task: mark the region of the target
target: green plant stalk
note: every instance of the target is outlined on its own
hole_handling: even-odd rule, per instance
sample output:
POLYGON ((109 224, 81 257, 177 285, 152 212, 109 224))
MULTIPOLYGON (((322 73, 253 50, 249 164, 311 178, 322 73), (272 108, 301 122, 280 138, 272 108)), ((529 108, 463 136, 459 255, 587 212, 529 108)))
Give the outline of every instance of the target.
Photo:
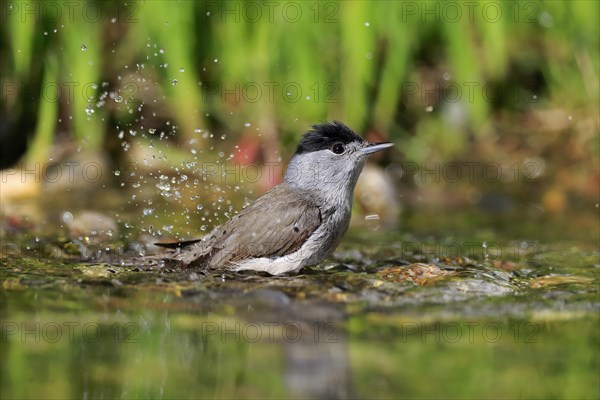
MULTIPOLYGON (((16 76, 20 79, 25 79, 29 71, 33 52, 35 28, 35 20, 33 17, 25 18, 19 18, 19 12, 9 18, 10 23, 9 25, 10 39, 12 51, 12 57, 14 61, 14 69, 16 76)), ((22 9, 33 9, 33 2, 29 1, 23 1, 13 5, 22 9)), ((3 8, 9 4, 2 4, 3 8)))
POLYGON ((372 82, 372 78, 374 70, 375 54, 377 50, 373 31, 371 15, 371 5, 366 2, 345 2, 340 4, 341 35, 340 39, 342 48, 341 79, 343 83, 342 94, 344 118, 351 126, 360 127, 364 125, 366 114, 367 91, 372 82))
POLYGON ((458 23, 449 22, 444 24, 446 34, 447 33, 449 46, 448 53, 454 73, 457 77, 456 82, 462 87, 466 89, 463 97, 465 106, 469 112, 469 123, 476 134, 483 132, 479 129, 487 118, 489 113, 489 108, 484 98, 482 65, 478 61, 476 54, 475 43, 473 37, 472 26, 468 20, 462 20, 458 23))
POLYGON ((97 107, 98 96, 100 84, 100 68, 102 63, 100 32, 102 24, 98 23, 93 24, 86 21, 80 16, 76 15, 73 21, 66 23, 61 37, 63 45, 62 70, 66 73, 60 77, 66 90, 72 88, 66 100, 73 123, 73 135, 83 147, 92 150, 99 150, 103 141, 103 136, 106 129, 103 116, 104 112, 102 107, 97 107))
POLYGON ((399 11, 400 3, 393 2, 389 4, 391 9, 378 10, 377 26, 378 34, 386 43, 385 56, 381 79, 379 85, 379 93, 375 103, 374 120, 377 125, 384 129, 390 129, 400 100, 403 80, 406 74, 410 51, 410 39, 416 35, 415 25, 409 22, 401 24, 395 23, 399 11))
POLYGON ((164 59, 167 64, 165 71, 162 75, 162 84, 172 105, 172 111, 181 127, 182 139, 186 140, 195 137, 194 130, 203 127, 203 109, 201 99, 201 91, 196 73, 196 68, 191 51, 194 47, 193 42, 196 35, 192 28, 193 2, 174 3, 167 1, 154 1, 140 4, 140 19, 146 23, 140 24, 138 33, 147 36, 149 30, 159 47, 164 49, 164 59))
MULTIPOLYGON (((58 111, 58 103, 56 100, 46 99, 42 96, 39 103, 38 120, 33 138, 26 156, 27 163, 45 163, 50 153, 57 121, 58 111)), ((56 82, 58 73, 58 61, 54 55, 50 55, 45 63, 45 67, 43 83, 44 87, 49 87, 56 82)))

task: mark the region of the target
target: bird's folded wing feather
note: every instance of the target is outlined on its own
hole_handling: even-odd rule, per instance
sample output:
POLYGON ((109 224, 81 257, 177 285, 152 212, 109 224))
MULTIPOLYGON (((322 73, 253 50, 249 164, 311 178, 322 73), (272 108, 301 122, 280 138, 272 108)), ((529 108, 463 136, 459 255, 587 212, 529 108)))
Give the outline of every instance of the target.
POLYGON ((312 198, 303 192, 286 187, 284 183, 271 190, 243 210, 223 225, 215 229, 210 236, 201 242, 194 244, 183 250, 177 257, 184 265, 199 266, 205 265, 214 268, 223 268, 249 258, 284 256, 296 252, 321 223, 321 214, 319 209, 312 198))

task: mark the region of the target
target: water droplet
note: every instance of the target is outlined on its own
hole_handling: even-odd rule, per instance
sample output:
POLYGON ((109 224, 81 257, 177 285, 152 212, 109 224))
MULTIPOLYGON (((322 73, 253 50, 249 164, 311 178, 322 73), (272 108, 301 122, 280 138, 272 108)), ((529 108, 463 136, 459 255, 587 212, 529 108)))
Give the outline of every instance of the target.
POLYGON ((554 26, 554 21, 552 15, 547 12, 548 11, 544 11, 540 14, 539 19, 539 24, 544 27, 546 28, 550 28, 554 26))
POLYGON ((199 212, 200 211, 205 207, 202 205, 197 205, 196 208, 199 212))
POLYGON ((115 176, 120 176, 121 172, 122 171, 116 170, 113 172, 115 176))
POLYGON ((87 47, 86 46, 82 44, 81 46, 81 50, 83 51, 87 51, 87 47))
POLYGON ((430 105, 426 107, 425 110, 427 112, 432 112, 434 108, 432 108, 434 107, 430 105))
POLYGON ((117 103, 121 103, 123 101, 123 97, 122 97, 118 95, 117 95, 114 97, 114 101, 117 103))
POLYGON ((146 208, 143 210, 143 214, 146 216, 151 215, 154 211, 154 209, 150 208, 146 208))
POLYGON ((92 104, 88 104, 85 109, 86 114, 89 116, 93 115, 95 111, 92 104))
POLYGON ((218 63, 219 62, 218 58, 216 58, 212 61, 214 61, 214 63, 218 63))
POLYGON ((61 218, 64 223, 69 224, 73 221, 73 215, 71 212, 67 211, 62 214, 61 218))
POLYGON ((178 84, 178 80, 177 79, 173 79, 171 83, 172 83, 173 87, 174 86, 178 84))
POLYGON ((114 18, 111 18, 111 23, 116 23, 117 22, 117 18, 116 17, 112 17, 114 18))
POLYGON ((250 127, 251 125, 251 123, 247 122, 243 125, 246 127, 250 127))
POLYGON ((183 72, 181 73, 185 72, 185 69, 184 68, 180 68, 179 71, 179 72, 183 72))
POLYGON ((364 24, 367 28, 368 26, 369 28, 370 24, 369 22, 365 22, 364 24))

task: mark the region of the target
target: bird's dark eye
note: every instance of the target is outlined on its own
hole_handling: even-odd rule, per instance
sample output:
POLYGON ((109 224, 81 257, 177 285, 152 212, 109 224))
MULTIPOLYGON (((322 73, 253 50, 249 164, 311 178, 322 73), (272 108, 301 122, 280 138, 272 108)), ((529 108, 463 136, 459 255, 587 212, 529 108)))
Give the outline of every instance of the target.
POLYGON ((333 153, 338 154, 342 154, 345 150, 343 144, 338 142, 333 145, 331 150, 332 150, 333 153))

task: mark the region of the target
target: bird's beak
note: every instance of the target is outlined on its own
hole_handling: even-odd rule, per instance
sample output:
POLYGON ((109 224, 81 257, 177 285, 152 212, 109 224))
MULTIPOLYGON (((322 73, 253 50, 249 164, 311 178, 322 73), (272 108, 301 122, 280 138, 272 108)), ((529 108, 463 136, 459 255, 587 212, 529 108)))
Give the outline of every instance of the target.
POLYGON ((382 142, 378 143, 369 143, 364 147, 359 150, 363 155, 366 155, 377 152, 384 149, 388 148, 394 145, 394 143, 388 142, 382 142))

